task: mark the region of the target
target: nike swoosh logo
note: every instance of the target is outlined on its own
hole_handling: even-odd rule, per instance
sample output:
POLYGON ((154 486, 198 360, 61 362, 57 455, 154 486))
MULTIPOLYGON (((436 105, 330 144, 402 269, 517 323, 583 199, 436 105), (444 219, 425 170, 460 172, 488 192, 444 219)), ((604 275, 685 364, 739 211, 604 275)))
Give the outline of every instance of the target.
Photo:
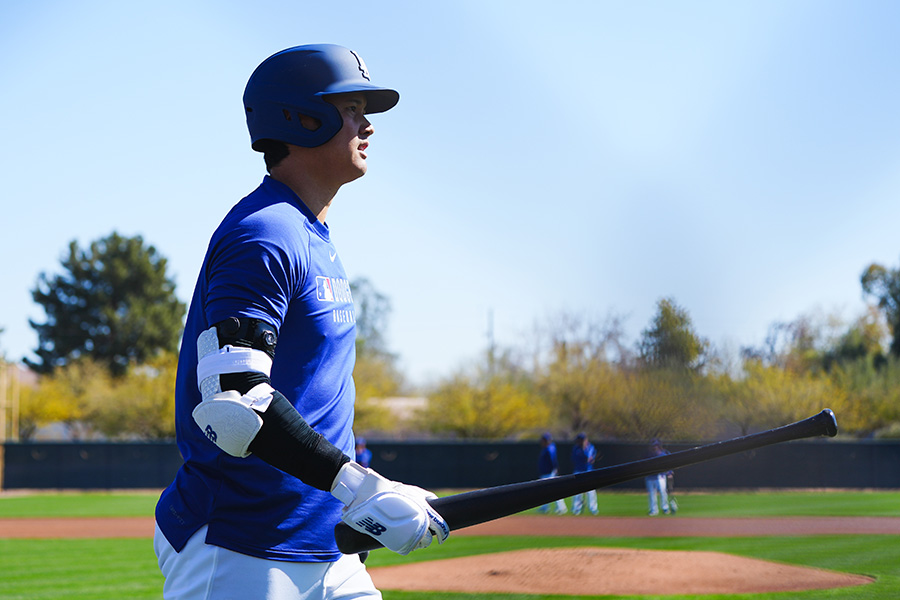
POLYGON ((329 253, 330 258, 331 262, 334 262, 337 256, 337 253, 329 253))

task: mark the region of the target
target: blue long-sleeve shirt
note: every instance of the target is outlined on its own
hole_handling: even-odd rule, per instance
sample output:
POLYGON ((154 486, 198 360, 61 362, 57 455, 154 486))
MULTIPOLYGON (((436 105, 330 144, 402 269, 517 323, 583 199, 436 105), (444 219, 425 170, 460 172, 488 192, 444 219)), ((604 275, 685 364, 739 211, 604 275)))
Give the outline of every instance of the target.
POLYGON ((558 469, 558 465, 557 452, 555 444, 551 443, 542 449, 538 462, 538 470, 540 476, 555 475, 558 469))

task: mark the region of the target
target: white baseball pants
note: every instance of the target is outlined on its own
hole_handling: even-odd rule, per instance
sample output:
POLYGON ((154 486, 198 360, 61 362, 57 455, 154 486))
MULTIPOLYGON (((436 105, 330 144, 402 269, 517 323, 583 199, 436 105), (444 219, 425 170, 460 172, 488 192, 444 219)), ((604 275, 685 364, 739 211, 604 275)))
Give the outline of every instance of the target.
POLYGON ((665 515, 669 513, 669 504, 667 492, 666 475, 661 474, 652 476, 645 478, 646 487, 648 492, 649 510, 651 516, 659 515, 660 504, 665 515), (657 500, 657 494, 659 497, 659 503, 657 500))
POLYGON ((591 513, 595 515, 598 514, 599 509, 598 504, 598 496, 596 490, 590 490, 583 494, 576 494, 573 498, 572 504, 573 508, 573 514, 581 514, 584 502, 584 496, 587 496, 589 509, 591 513))
MULTIPOLYGON (((556 512, 558 514, 565 514, 567 511, 567 506, 564 499, 560 499, 555 502, 556 512)), ((556 477, 556 472, 548 475, 541 475, 538 479, 547 479, 551 478, 556 477)), ((549 510, 550 504, 545 504, 539 508, 539 512, 546 512, 549 510)))
POLYGON ((166 577, 163 593, 164 600, 224 600, 239 599, 282 600, 381 600, 381 596, 357 555, 344 555, 336 562, 303 563, 268 560, 249 556, 205 543, 206 526, 194 534, 181 552, 175 552, 157 526, 154 538, 154 547, 162 573, 166 577))

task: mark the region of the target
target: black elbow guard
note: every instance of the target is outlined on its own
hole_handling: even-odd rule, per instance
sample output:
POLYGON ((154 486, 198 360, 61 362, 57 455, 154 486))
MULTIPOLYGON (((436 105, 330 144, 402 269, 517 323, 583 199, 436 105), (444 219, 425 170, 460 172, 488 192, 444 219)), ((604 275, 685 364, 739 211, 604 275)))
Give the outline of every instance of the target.
POLYGON ((305 483, 320 490, 329 491, 338 471, 344 463, 351 459, 312 428, 281 393, 274 391, 272 401, 265 412, 259 413, 263 421, 263 425, 249 446, 250 452, 279 469, 298 478, 305 483))

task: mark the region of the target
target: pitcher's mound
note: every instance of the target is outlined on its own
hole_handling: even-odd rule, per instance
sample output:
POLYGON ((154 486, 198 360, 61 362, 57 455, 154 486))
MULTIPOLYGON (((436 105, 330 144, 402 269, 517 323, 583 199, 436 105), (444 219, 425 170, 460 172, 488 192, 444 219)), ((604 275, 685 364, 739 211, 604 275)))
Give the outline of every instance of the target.
POLYGON ((759 593, 846 587, 872 583, 872 578, 804 567, 793 566, 713 552, 643 550, 586 547, 565 549, 536 549, 474 556, 368 569, 376 586, 382 589, 487 593, 492 592, 569 595, 630 595, 759 593))

